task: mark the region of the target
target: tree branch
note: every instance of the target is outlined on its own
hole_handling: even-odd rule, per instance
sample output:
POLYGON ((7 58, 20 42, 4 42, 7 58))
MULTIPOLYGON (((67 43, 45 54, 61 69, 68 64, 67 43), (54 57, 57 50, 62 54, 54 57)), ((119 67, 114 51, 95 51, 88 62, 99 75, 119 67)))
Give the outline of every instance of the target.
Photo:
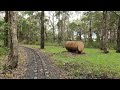
POLYGON ((120 16, 120 15, 113 11, 112 12, 118 16, 120 16))

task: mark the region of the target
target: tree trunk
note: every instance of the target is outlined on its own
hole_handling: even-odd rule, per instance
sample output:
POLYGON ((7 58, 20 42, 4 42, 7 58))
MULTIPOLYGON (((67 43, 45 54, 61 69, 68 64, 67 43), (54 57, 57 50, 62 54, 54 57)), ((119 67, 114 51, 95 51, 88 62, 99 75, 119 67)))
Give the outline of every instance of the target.
POLYGON ((5 34, 4 45, 5 47, 9 47, 8 44, 8 11, 5 11, 5 19, 4 17, 6 25, 5 26, 5 34))
POLYGON ((41 14, 41 49, 44 49, 44 11, 42 11, 41 14))
POLYGON ((89 41, 89 46, 91 47, 93 43, 92 35, 91 24, 91 20, 90 18, 90 22, 89 33, 89 39, 88 43, 89 41))
POLYGON ((45 38, 46 36, 45 40, 48 41, 48 38, 47 31, 46 27, 44 27, 45 31, 45 38))
POLYGON ((66 27, 65 21, 65 17, 64 15, 62 22, 62 26, 63 24, 62 29, 62 45, 64 48, 65 39, 66 37, 65 33, 66 27))
POLYGON ((81 29, 78 31, 79 39, 77 39, 81 41, 82 40, 81 35, 82 34, 81 29))
POLYGON ((18 46, 17 33, 17 19, 16 21, 17 18, 16 11, 9 11, 9 18, 10 22, 9 20, 10 24, 10 40, 11 38, 10 45, 10 53, 8 59, 8 63, 7 66, 8 64, 7 68, 10 69, 16 68, 18 64, 18 46))
POLYGON ((119 17, 118 25, 117 34, 117 47, 116 52, 119 53, 120 53, 120 15, 119 17))
POLYGON ((60 10, 58 13, 58 24, 57 22, 58 30, 58 43, 60 46, 61 40, 61 25, 60 14, 60 10))
POLYGON ((103 22, 102 24, 101 34, 100 38, 101 36, 100 41, 100 50, 103 50, 103 22))
POLYGON ((53 26, 52 24, 53 30, 53 42, 55 42, 55 32, 54 21, 54 13, 52 18, 53 20, 53 26))
POLYGON ((102 30, 103 36, 103 47, 104 53, 108 53, 109 52, 108 49, 108 35, 107 22, 107 11, 103 11, 103 32, 102 30))
POLYGON ((111 28, 109 28, 110 34, 109 42, 112 43, 112 37, 113 39, 112 35, 112 31, 111 28))

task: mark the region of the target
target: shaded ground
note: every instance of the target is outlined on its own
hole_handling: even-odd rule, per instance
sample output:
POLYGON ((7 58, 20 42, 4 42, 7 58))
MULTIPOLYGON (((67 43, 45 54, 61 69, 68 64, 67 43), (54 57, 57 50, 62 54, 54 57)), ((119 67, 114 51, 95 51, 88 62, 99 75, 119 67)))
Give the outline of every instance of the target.
POLYGON ((7 61, 8 57, 8 55, 4 56, 4 57, 1 62, 1 65, 2 69, 0 71, 0 79, 20 79, 25 73, 27 69, 26 67, 27 65, 28 60, 27 59, 27 54, 22 47, 19 47, 18 51, 19 49, 19 58, 18 67, 16 69, 10 70, 12 71, 5 73, 7 74, 3 74, 2 71, 3 67, 7 61))
POLYGON ((55 65, 52 61, 53 60, 51 60, 42 52, 38 49, 33 49, 25 47, 24 48, 27 53, 28 58, 28 62, 29 61, 27 66, 27 70, 25 74, 22 78, 27 79, 56 79, 65 78, 63 74, 64 72, 59 68, 56 66, 55 65))

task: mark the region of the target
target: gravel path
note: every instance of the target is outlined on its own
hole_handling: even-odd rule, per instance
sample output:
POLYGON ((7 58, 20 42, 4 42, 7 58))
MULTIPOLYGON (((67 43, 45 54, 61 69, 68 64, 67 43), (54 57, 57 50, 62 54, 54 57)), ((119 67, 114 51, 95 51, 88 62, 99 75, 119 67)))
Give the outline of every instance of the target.
POLYGON ((45 54, 44 54, 39 50, 35 49, 37 50, 25 47, 23 47, 26 52, 27 52, 28 60, 27 70, 25 74, 22 78, 25 79, 60 79, 60 71, 53 63, 50 59, 45 56, 45 54))

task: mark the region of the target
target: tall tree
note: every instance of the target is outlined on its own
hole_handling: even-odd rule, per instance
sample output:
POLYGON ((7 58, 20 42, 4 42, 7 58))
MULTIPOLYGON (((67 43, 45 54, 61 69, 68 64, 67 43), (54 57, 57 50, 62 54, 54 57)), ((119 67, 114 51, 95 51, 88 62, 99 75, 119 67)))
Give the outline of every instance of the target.
POLYGON ((88 34, 89 38, 89 46, 93 46, 93 45, 92 32, 92 12, 90 10, 88 14, 89 22, 89 36, 88 34))
POLYGON ((53 30, 53 42, 55 42, 55 40, 56 38, 55 38, 55 11, 53 11, 51 12, 51 11, 49 11, 49 20, 52 27, 52 30, 53 30), (50 16, 52 17, 50 18, 50 16), (52 20, 51 20, 52 19, 52 20))
POLYGON ((6 24, 5 25, 5 35, 4 44, 7 48, 8 46, 8 11, 5 11, 5 19, 4 17, 5 21, 6 24))
POLYGON ((7 66, 8 64, 7 68, 10 69, 16 68, 18 64, 18 46, 17 33, 17 14, 16 13, 18 12, 14 11, 9 11, 9 16, 8 14, 9 20, 8 18, 9 22, 10 26, 9 24, 10 28, 10 53, 8 57, 8 61, 7 66))
POLYGON ((82 31, 80 27, 80 25, 78 25, 78 32, 77 33, 79 36, 78 40, 82 41, 80 40, 82 40, 81 34, 82 36, 82 31))
POLYGON ((44 49, 44 11, 42 11, 41 14, 41 49, 44 49))
POLYGON ((58 20, 57 26, 58 28, 58 42, 60 46, 60 44, 62 39, 61 32, 62 20, 60 19, 61 11, 56 11, 56 16, 58 20))
POLYGON ((109 52, 108 49, 108 34, 107 21, 107 11, 103 11, 103 30, 102 28, 103 32, 102 30, 103 42, 102 40, 103 45, 103 49, 104 53, 108 53, 109 52))
POLYGON ((120 53, 120 16, 118 16, 119 21, 118 22, 117 36, 117 47, 116 52, 119 53, 120 53))

